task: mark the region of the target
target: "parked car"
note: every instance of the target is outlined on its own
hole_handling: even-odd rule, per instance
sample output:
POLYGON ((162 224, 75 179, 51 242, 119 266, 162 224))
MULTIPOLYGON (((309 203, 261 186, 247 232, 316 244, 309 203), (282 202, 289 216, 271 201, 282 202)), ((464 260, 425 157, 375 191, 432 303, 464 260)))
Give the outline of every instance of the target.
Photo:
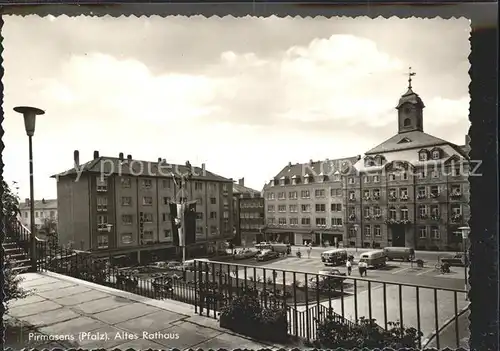
POLYGON ((274 251, 270 251, 263 251, 259 254, 255 256, 256 260, 259 261, 265 261, 280 257, 279 256, 279 253, 274 251))
POLYGON ((321 255, 321 259, 325 266, 330 265, 336 265, 345 264, 347 260, 348 256, 347 251, 344 249, 332 249, 334 250, 329 250, 322 253, 321 255))
POLYGON ((258 253, 258 251, 254 250, 246 249, 235 253, 234 255, 234 259, 246 259, 255 257, 258 253))
POLYGON ((346 273, 341 273, 338 269, 330 268, 323 268, 318 273, 319 275, 317 280, 315 276, 309 279, 309 287, 316 288, 317 283, 319 283, 319 288, 323 290, 328 289, 333 289, 338 286, 341 285, 346 278, 346 273))
POLYGON ((445 257, 441 258, 441 262, 442 264, 446 263, 450 266, 454 266, 463 267, 464 265, 464 254, 462 253, 458 253, 451 257, 445 257))
POLYGON ((400 260, 406 261, 410 261, 414 260, 415 256, 415 252, 413 248, 399 247, 387 247, 383 249, 383 250, 388 260, 391 261, 395 259, 400 260))
POLYGON ((370 267, 377 268, 386 266, 386 262, 387 258, 384 250, 374 250, 361 254, 360 259, 367 263, 368 267, 370 267))

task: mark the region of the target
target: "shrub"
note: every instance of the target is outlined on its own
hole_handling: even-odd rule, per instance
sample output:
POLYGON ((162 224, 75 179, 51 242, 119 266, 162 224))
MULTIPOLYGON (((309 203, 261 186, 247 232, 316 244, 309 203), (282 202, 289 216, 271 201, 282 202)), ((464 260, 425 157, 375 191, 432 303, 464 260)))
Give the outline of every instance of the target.
POLYGON ((365 318, 361 318, 356 325, 347 324, 337 318, 333 313, 329 313, 324 320, 318 323, 316 339, 312 344, 315 348, 332 349, 336 348, 353 349, 361 349, 366 348, 371 349, 380 348, 378 349, 389 348, 395 349, 410 348, 418 348, 418 343, 420 338, 423 334, 412 327, 408 328, 401 325, 400 322, 388 322, 389 329, 385 330, 376 324, 374 319, 370 320, 365 318))

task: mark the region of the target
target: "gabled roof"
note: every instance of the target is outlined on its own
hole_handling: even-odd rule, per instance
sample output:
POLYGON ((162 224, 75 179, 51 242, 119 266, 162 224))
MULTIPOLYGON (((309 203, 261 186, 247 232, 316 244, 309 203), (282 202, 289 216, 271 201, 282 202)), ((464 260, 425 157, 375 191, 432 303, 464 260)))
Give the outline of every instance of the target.
MULTIPOLYGON (((44 199, 40 200, 35 200, 34 203, 34 209, 36 210, 53 209, 57 209, 57 199, 44 199)), ((30 203, 25 201, 24 201, 20 203, 19 208, 21 210, 26 210, 30 208, 30 203)))
POLYGON ((311 162, 302 163, 290 164, 283 168, 273 179, 279 179, 283 176, 288 177, 291 179, 295 177, 293 176, 303 179, 307 175, 313 177, 315 176, 319 178, 321 173, 326 176, 335 174, 337 172, 342 172, 342 168, 344 163, 344 166, 351 166, 355 164, 358 160, 358 156, 353 156, 355 157, 350 157, 339 159, 328 160, 311 162))
MULTIPOLYGON (((149 177, 170 177, 174 176, 178 178, 187 173, 191 170, 193 174, 193 180, 217 181, 222 182, 232 182, 232 180, 218 175, 198 167, 154 162, 138 160, 131 160, 125 159, 121 160, 115 157, 108 157, 102 156, 78 166, 78 171, 83 174, 88 173, 100 174, 102 172, 109 174, 112 172, 117 175, 149 177)), ((54 178, 75 175, 77 174, 77 170, 75 167, 50 177, 54 178)))
POLYGON ((450 143, 442 139, 433 136, 423 132, 416 130, 411 132, 400 133, 393 136, 377 146, 373 148, 365 153, 367 155, 378 154, 408 149, 417 149, 426 147, 446 144, 450 144, 450 143), (405 142, 399 143, 405 138, 410 140, 409 142, 405 142))

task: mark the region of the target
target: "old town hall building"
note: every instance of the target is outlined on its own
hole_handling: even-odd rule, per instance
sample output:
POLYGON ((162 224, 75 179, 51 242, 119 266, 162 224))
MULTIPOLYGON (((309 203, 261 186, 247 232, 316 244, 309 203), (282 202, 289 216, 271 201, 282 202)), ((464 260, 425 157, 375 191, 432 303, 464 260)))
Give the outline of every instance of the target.
POLYGON ((398 133, 370 150, 364 155, 335 160, 313 161, 303 164, 289 164, 264 186, 266 225, 265 233, 269 239, 299 244, 311 241, 316 244, 335 245, 347 247, 376 247, 397 246, 431 250, 455 250, 460 248, 462 239, 457 229, 467 224, 469 216, 468 145, 459 146, 423 132, 423 101, 412 89, 410 75, 408 91, 400 98, 397 107, 398 133))

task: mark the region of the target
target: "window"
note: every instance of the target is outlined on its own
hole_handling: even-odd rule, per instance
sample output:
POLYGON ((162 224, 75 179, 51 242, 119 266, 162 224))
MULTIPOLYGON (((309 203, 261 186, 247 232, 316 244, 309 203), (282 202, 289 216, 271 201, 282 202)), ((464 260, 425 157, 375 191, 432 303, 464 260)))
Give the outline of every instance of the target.
POLYGON ((298 198, 297 193, 297 191, 292 191, 294 192, 289 192, 289 199, 296 199, 298 198))
POLYGON ((121 234, 121 242, 124 244, 131 244, 133 240, 132 239, 132 233, 125 233, 121 234))
POLYGON ((153 231, 147 230, 149 231, 144 231, 142 235, 141 236, 141 240, 143 244, 148 243, 154 242, 153 241, 153 231))
POLYGON ((342 210, 342 204, 338 203, 332 203, 331 206, 331 211, 334 212, 341 212, 342 210))
POLYGON ((371 215, 371 211, 370 207, 366 206, 365 208, 364 206, 364 211, 363 211, 365 218, 369 218, 371 215))
POLYGON ((153 202, 153 201, 152 197, 146 196, 147 197, 143 197, 143 205, 146 206, 151 206, 153 202))
POLYGON ((439 217, 439 205, 431 205, 430 208, 430 212, 431 216, 435 218, 435 219, 439 217))
POLYGON ((434 198, 439 196, 439 187, 437 186, 431 186, 430 189, 430 193, 431 197, 435 197, 434 198))
POLYGON ((431 229, 432 239, 440 239, 440 232, 438 227, 432 227, 431 229))
POLYGON ((287 223, 287 219, 285 218, 279 218, 278 220, 278 224, 281 225, 286 225, 287 223))
POLYGON ((293 213, 294 213, 298 212, 298 208, 297 205, 289 205, 289 211, 293 213))
POLYGON ((403 207, 401 210, 401 219, 404 220, 409 220, 409 212, 407 208, 403 207))
POLYGON ((215 197, 211 197, 210 199, 210 203, 211 205, 215 205, 217 203, 217 199, 215 197))
POLYGON ((223 218, 225 219, 229 218, 229 212, 228 211, 224 211, 223 214, 223 218))
POLYGON ((367 225, 364 228, 364 232, 366 237, 370 237, 371 235, 371 226, 367 225))
POLYGON ((163 204, 167 205, 171 202, 171 198, 169 197, 163 197, 163 204))
MULTIPOLYGON (((404 119, 403 123, 404 127, 405 127, 411 126, 411 119, 409 118, 405 118, 407 119, 404 119)), ((405 113, 409 113, 410 111, 409 109, 405 109, 405 113)))
POLYGON ((417 190, 417 199, 422 199, 426 197, 426 187, 418 187, 417 190))
POLYGON ((302 204, 301 207, 301 212, 310 212, 311 208, 311 205, 309 204, 302 204))
POLYGON ((400 191, 400 196, 402 200, 407 200, 408 198, 408 189, 406 188, 401 188, 400 191))
POLYGON ((368 176, 364 176, 363 179, 364 184, 365 183, 369 183, 370 181, 370 177, 368 176))
POLYGON ((379 183, 380 181, 380 177, 378 175, 374 175, 373 178, 373 182, 375 183, 379 183))
POLYGON ((222 183, 222 190, 223 192, 227 192, 228 190, 228 186, 225 182, 223 185, 222 183))
POLYGON ((459 166, 456 166, 452 168, 452 176, 457 177, 461 175, 461 170, 459 166))
POLYGON ((391 181, 395 181, 396 179, 396 175, 394 173, 390 173, 389 176, 389 180, 391 181))
POLYGON ((228 208, 229 207, 229 203, 227 199, 228 198, 224 198, 223 200, 223 204, 224 208, 228 208))
POLYGON ((431 177, 434 178, 439 178, 439 174, 438 170, 433 170, 431 173, 431 177))
POLYGON ((122 196, 121 201, 122 206, 131 206, 132 198, 130 197, 123 197, 122 196))
POLYGON ((28 212, 24 212, 24 217, 27 218, 28 218, 28 212))
POLYGON ((453 204, 452 206, 451 204, 451 211, 452 215, 460 215, 462 214, 461 205, 457 204, 453 204))
POLYGON ((286 199, 286 193, 284 192, 279 192, 278 194, 278 198, 279 200, 283 200, 286 199))
POLYGON ((420 205, 418 208, 419 214, 421 219, 422 218, 426 218, 427 216, 427 206, 423 205, 420 205))
POLYGON ((96 181, 96 187, 98 192, 103 192, 107 191, 107 178, 106 178, 102 176, 97 176, 96 181))
POLYGON ((142 180, 142 187, 146 189, 150 189, 152 186, 152 180, 150 179, 146 179, 142 180))
POLYGON ((131 186, 131 179, 129 178, 123 178, 122 176, 121 181, 121 187, 124 188, 130 188, 131 186))
POLYGON ((304 182, 305 184, 309 184, 311 181, 311 176, 308 174, 307 173, 304 177, 304 182))
POLYGON ((169 214, 167 213, 162 213, 162 221, 165 222, 169 220, 169 214))
POLYGON ((419 230, 419 238, 422 239, 426 238, 427 236, 427 228, 425 227, 420 227, 419 230))
POLYGON ((306 217, 302 218, 301 219, 301 224, 304 225, 308 225, 312 224, 310 222, 310 218, 306 217))
POLYGON ((201 212, 196 212, 196 219, 199 220, 203 220, 203 213, 201 212))
POLYGON ((354 199, 355 201, 355 191, 349 191, 349 200, 353 201, 354 199))
POLYGON ((270 181, 270 186, 274 186, 275 184, 275 180, 274 179, 270 181))
POLYGON ((356 237, 357 235, 357 233, 356 228, 352 227, 350 227, 349 230, 349 236, 352 237, 356 237))
MULTIPOLYGON (((217 212, 213 211, 211 211, 210 214, 210 219, 216 219, 217 217, 217 212)), ((274 211, 274 206, 273 208, 273 213, 274 211)))
POLYGON ((408 180, 408 172, 402 172, 401 175, 402 180, 408 180))
POLYGON ((275 193, 268 193, 267 195, 267 199, 270 200, 274 200, 275 198, 275 193))
POLYGON ((309 199, 310 197, 310 191, 308 190, 302 190, 301 193, 301 198, 305 199, 309 199))
POLYGON ((108 235, 101 235, 97 236, 97 248, 100 249, 104 249, 108 248, 109 240, 108 235))
POLYGON ((439 150, 434 150, 432 153, 432 159, 436 160, 439 159, 440 159, 440 154, 439 150))
POLYGON ((153 217, 152 213, 142 213, 142 221, 145 223, 152 223, 153 221, 153 217))
POLYGON ((278 208, 278 212, 286 212, 286 205, 279 205, 278 208))
POLYGON ((203 183, 201 182, 195 182, 195 190, 201 191, 202 189, 203 191, 203 183))
POLYGON ((133 220, 132 215, 122 215, 122 224, 125 225, 131 225, 133 220))
POLYGON ((173 239, 172 231, 169 229, 164 229, 164 236, 166 241, 172 241, 173 239))
POLYGON ((320 217, 321 218, 316 218, 316 226, 326 226, 326 218, 320 217))
POLYGON ((164 179, 163 178, 162 183, 163 188, 171 188, 171 186, 172 180, 170 179, 164 179))
POLYGON ((390 190, 389 188, 389 199, 394 200, 395 200, 397 196, 396 191, 396 189, 395 188, 391 188, 390 190))
POLYGON ((343 225, 342 220, 342 218, 332 218, 331 221, 331 225, 334 226, 341 226, 343 225))
POLYGON ((373 189, 373 197, 376 201, 377 200, 380 198, 380 189, 373 189))
POLYGON ((427 177, 427 172, 424 168, 424 170, 420 170, 422 171, 418 172, 418 175, 417 175, 419 179, 426 179, 427 177))
POLYGON ((427 153, 428 152, 423 151, 419 153, 419 161, 427 161, 428 156, 427 153))
POLYGON ((340 181, 340 175, 337 171, 333 176, 333 181, 337 182, 340 181))
POLYGON ((396 211, 397 210, 393 207, 392 206, 389 210, 389 218, 393 220, 396 220, 397 216, 396 211))
POLYGON ((50 217, 50 218, 54 218, 55 216, 55 211, 50 211, 50 215, 49 213, 50 217))
POLYGON ((325 197, 325 190, 323 189, 316 189, 315 192, 315 197, 317 198, 321 198, 325 197))
POLYGON ((107 230, 108 218, 108 216, 106 215, 98 215, 97 218, 97 222, 98 230, 107 230))
POLYGON ((363 198, 367 200, 371 199, 370 198, 370 191, 368 190, 364 190, 363 194, 363 198))
POLYGON ((348 177, 348 184, 355 184, 355 178, 353 177, 348 177))
POLYGON ((451 195, 453 196, 457 196, 461 194, 461 186, 459 185, 452 185, 451 188, 451 195))
POLYGON ((267 208, 267 212, 275 212, 275 206, 273 205, 268 205, 267 208))
POLYGON ((355 207, 349 207, 349 213, 350 217, 351 215, 355 215, 355 207))
POLYGON ((374 225, 374 236, 376 237, 380 237, 381 235, 381 226, 379 225, 374 225))
POLYGON ((377 218, 381 217, 381 208, 378 206, 374 206, 373 210, 373 214, 375 218, 377 218))
POLYGON ((98 198, 97 196, 97 211, 107 211, 107 202, 108 202, 106 197, 99 196, 98 198))
POLYGON ((275 218, 268 218, 267 221, 268 224, 273 225, 275 222, 275 218))
POLYGON ((298 225, 298 218, 290 218, 290 225, 298 225))
POLYGON ((324 204, 315 204, 315 211, 318 212, 325 212, 326 210, 326 205, 324 204))

